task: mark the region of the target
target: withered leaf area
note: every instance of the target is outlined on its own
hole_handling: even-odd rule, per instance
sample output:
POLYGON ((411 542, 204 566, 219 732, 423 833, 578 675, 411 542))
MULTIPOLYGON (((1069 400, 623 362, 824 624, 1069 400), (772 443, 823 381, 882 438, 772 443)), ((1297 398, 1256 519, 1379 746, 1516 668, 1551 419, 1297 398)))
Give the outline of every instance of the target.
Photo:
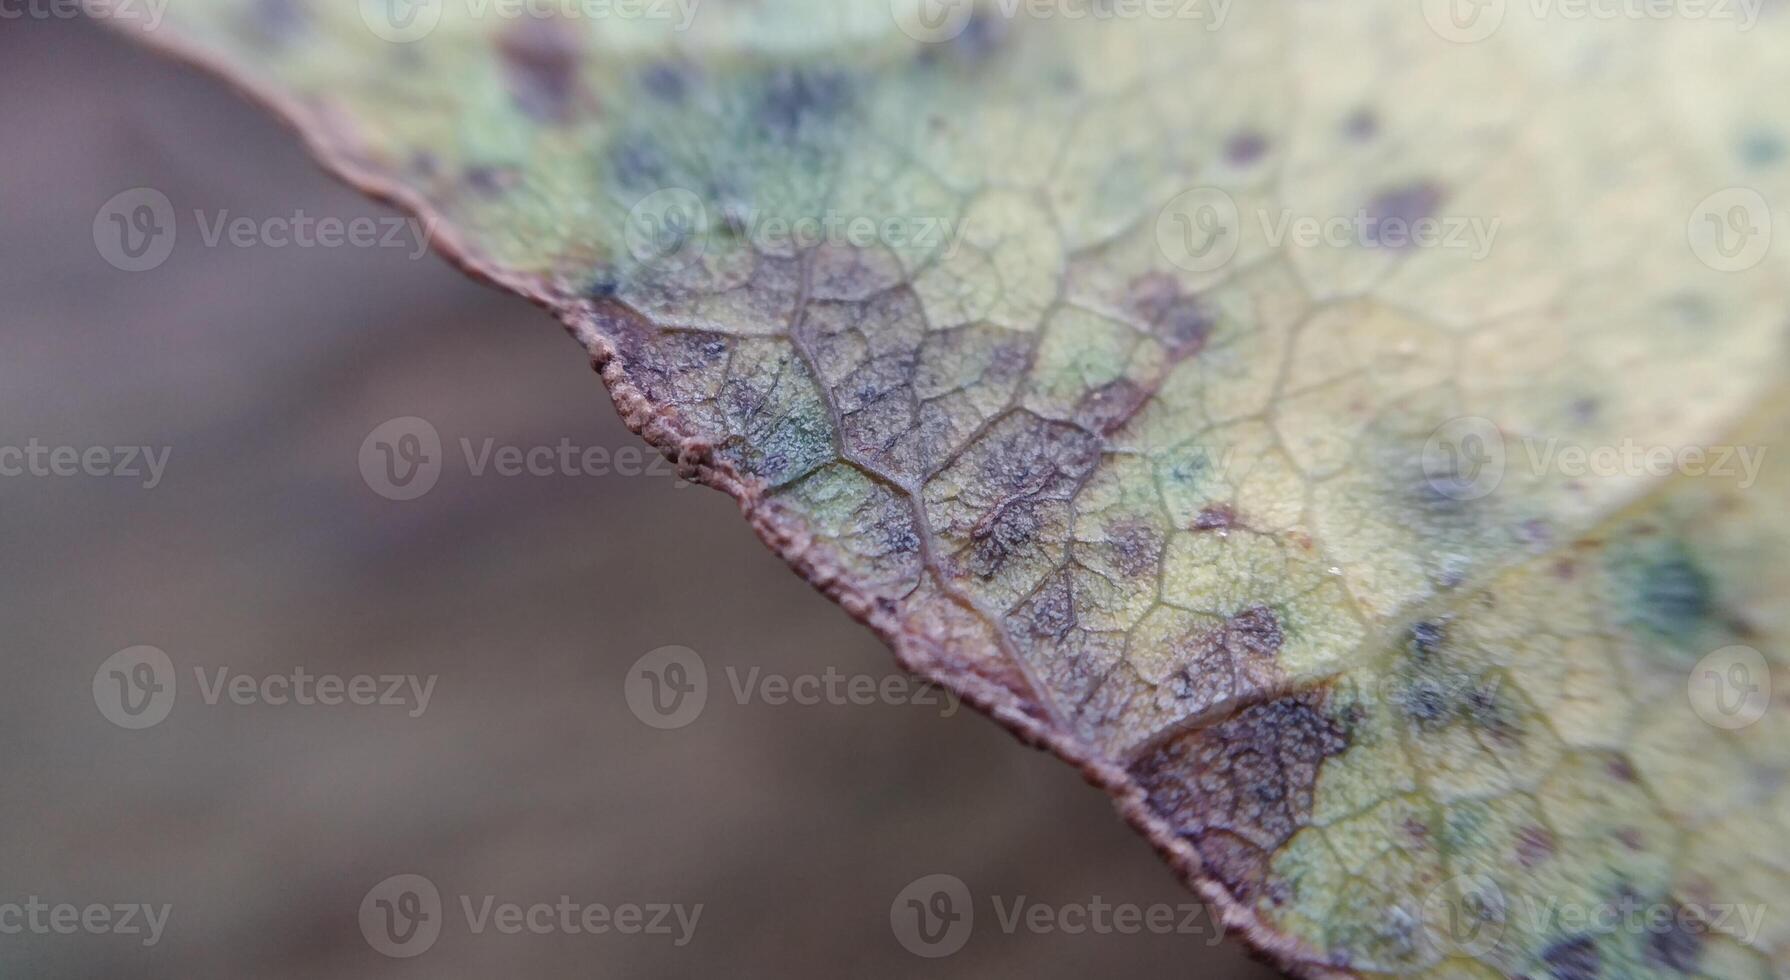
POLYGON ((640 14, 504 16, 502 3, 360 4, 330 0, 176 0, 146 39, 228 74, 294 121, 334 170, 435 220, 437 243, 462 264, 552 308, 590 350, 629 423, 707 482, 731 493, 772 548, 888 640, 903 665, 951 686, 1020 734, 1087 770, 1232 926, 1294 973, 1349 976, 1766 977, 1790 968, 1790 712, 1784 709, 1790 619, 1790 469, 1776 453, 1786 423, 1790 102, 1790 24, 1776 5, 1744 25, 1715 16, 1572 18, 1561 5, 1499 4, 1493 29, 1428 2, 1202 4, 1189 16, 1052 17, 1027 5, 771 0, 642 5, 640 14))

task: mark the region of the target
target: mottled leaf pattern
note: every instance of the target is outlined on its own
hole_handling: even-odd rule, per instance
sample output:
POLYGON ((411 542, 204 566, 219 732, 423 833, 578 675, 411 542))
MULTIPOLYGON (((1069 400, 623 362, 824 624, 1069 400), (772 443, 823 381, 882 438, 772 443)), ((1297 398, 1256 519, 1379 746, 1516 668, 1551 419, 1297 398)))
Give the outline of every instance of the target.
POLYGON ((1790 466, 1772 454, 1790 419, 1785 377, 1790 253, 1741 201, 1790 202, 1790 17, 1770 4, 1748 25, 1711 17, 1569 17, 1547 4, 1512 3, 1489 38, 1461 38, 1417 0, 1242 0, 1199 18, 1069 17, 889 0, 705 0, 688 25, 650 16, 503 16, 501 2, 424 4, 426 34, 397 41, 378 0, 177 0, 151 39, 231 74, 292 118, 338 171, 437 219, 439 240, 464 264, 551 307, 589 347, 629 421, 701 478, 734 494, 771 546, 889 640, 903 663, 953 686, 1021 734, 1085 768, 1228 919, 1289 969, 1308 974, 1782 977, 1789 968, 1790 682, 1790 466), (1767 450, 1758 473, 1575 472, 1548 449, 1627 446, 1767 450), (1733 729, 1708 722, 1696 671, 1729 647, 1757 651, 1741 681, 1765 688, 1764 716, 1733 729), (1495 449, 1449 428, 1490 425, 1507 452, 1495 487, 1437 479, 1437 454, 1495 449), (1299 243, 1286 218, 1360 219, 1350 241, 1299 243), (1393 241, 1387 221, 1440 224, 1462 243, 1393 241), (1673 912, 1655 929, 1571 913, 1626 908, 1673 912), (1749 258, 1725 235, 1767 234, 1749 258))

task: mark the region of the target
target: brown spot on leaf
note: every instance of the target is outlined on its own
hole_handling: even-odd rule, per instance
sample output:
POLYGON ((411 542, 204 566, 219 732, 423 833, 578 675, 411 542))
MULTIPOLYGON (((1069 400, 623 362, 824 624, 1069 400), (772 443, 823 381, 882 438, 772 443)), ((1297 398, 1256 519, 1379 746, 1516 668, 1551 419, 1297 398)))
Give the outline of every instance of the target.
POLYGON ((1427 845, 1429 840, 1430 832, 1428 825, 1418 817, 1407 817, 1402 826, 1406 836, 1419 845, 1427 845))
POLYGON ((1077 619, 1070 582, 1066 576, 1058 575, 1051 578, 1028 603, 1021 607, 1020 612, 1028 636, 1033 639, 1060 641, 1076 625, 1077 619))
POLYGON ((1695 972, 1703 951, 1704 935, 1708 930, 1707 924, 1684 907, 1674 904, 1669 920, 1655 928, 1650 927, 1646 945, 1646 956, 1649 962, 1677 972, 1688 974, 1695 972))
POLYGON ((1219 878, 1243 902, 1253 901, 1264 889, 1264 862, 1243 859, 1248 851, 1241 841, 1266 854, 1278 849, 1309 822, 1319 769, 1324 761, 1348 748, 1348 732, 1326 712, 1327 692, 1305 692, 1253 704, 1211 727, 1188 732, 1149 750, 1130 765, 1131 772, 1145 790, 1149 805, 1182 835, 1197 844, 1219 878), (1215 853, 1204 853, 1209 840, 1215 853))
POLYGON ((1168 350, 1171 360, 1180 360, 1197 355, 1202 351, 1216 324, 1216 314, 1207 302, 1197 296, 1183 294, 1180 281, 1167 273, 1154 272, 1140 277, 1131 283, 1130 306, 1168 350))
POLYGON ((1526 542, 1537 544, 1545 544, 1552 541, 1554 537, 1553 527, 1546 520, 1537 518, 1523 522, 1519 527, 1519 537, 1526 542))
POLYGON ((1556 848, 1556 843, 1553 833, 1546 828, 1530 824, 1519 831, 1516 846, 1517 859, 1524 868, 1532 869, 1554 855, 1556 848))
POLYGON ((641 72, 641 83, 647 92, 660 100, 672 103, 682 103, 690 86, 689 75, 693 69, 683 63, 666 61, 650 64, 641 72))
POLYGON ((786 136, 799 130, 805 121, 826 122, 838 116, 851 102, 850 79, 842 72, 830 69, 778 68, 772 72, 766 82, 756 114, 756 119, 772 133, 786 136))
POLYGON ((1273 689, 1283 679, 1273 660, 1284 642, 1283 631, 1273 611, 1264 606, 1254 606, 1229 618, 1222 627, 1189 633, 1172 643, 1178 661, 1187 665, 1171 679, 1168 691, 1179 709, 1193 715, 1206 712, 1224 701, 1255 698, 1273 689))
POLYGON ((1129 379, 1121 378, 1095 388, 1086 395, 1077 406, 1075 417, 1078 423, 1096 431, 1109 434, 1124 426, 1147 401, 1149 394, 1147 390, 1129 379))
POLYGON ((1547 949, 1541 957, 1549 969, 1549 975, 1557 980, 1597 980, 1601 974, 1601 958, 1594 938, 1590 936, 1579 936, 1562 940, 1547 949))
POLYGON ((1106 530, 1108 539, 1112 545, 1119 570, 1129 577, 1154 574, 1159 564, 1163 547, 1162 535, 1153 525, 1137 521, 1126 521, 1109 526, 1106 530))
POLYGON ((1244 130, 1233 135, 1227 142, 1225 148, 1225 160, 1233 166, 1248 166, 1261 160, 1266 154, 1269 148, 1269 142, 1263 134, 1253 130, 1244 130))
POLYGON ((1466 715, 1470 722, 1501 742, 1514 742, 1521 733, 1504 700, 1500 697, 1499 690, 1492 682, 1475 687, 1468 691, 1465 700, 1466 715))
POLYGON ((935 528, 969 546, 956 555, 958 567, 988 579, 996 576, 1011 556, 1037 554, 1039 534, 1048 530, 1053 540, 1060 536, 1068 504, 1101 458, 1099 438, 1080 426, 1043 419, 1021 410, 1008 415, 964 449, 948 467, 962 510, 948 523, 935 528))
POLYGON ((970 557, 970 570, 984 578, 992 578, 997 574, 1010 556, 1025 549, 1034 538, 1039 528, 1039 521, 1032 502, 1023 498, 1006 503, 987 515, 971 532, 973 546, 970 557))
POLYGON ((1365 142, 1374 138, 1379 132, 1380 122, 1376 113, 1369 107, 1360 107, 1355 110, 1344 120, 1343 131, 1348 138, 1356 142, 1365 142))
POLYGON ((570 119, 582 91, 579 71, 583 56, 577 36, 553 19, 531 18, 520 22, 499 37, 498 47, 507 81, 515 102, 525 115, 543 122, 563 123, 570 119))
POLYGON ((481 196, 497 196, 513 189, 521 183, 521 174, 512 167, 476 165, 466 169, 462 177, 466 186, 481 196))
POLYGON ((1229 620, 1226 627, 1227 648, 1235 652, 1243 652, 1257 656, 1270 657, 1279 652, 1284 640, 1284 635, 1278 619, 1270 608, 1258 605, 1240 612, 1229 620))
POLYGON ((1366 237, 1369 244, 1395 248, 1405 248, 1413 244, 1412 228, 1417 222, 1433 217, 1446 198, 1446 193, 1440 185, 1426 179, 1388 189, 1375 196, 1366 207, 1368 220, 1366 237))
POLYGON ((1271 859, 1270 854, 1244 837, 1220 829, 1192 841, 1199 850, 1205 870, 1236 894, 1254 896, 1263 892, 1271 859))
POLYGON ((1227 530, 1238 526, 1238 518, 1234 509, 1229 504, 1215 504, 1204 507, 1192 522, 1191 529, 1197 531, 1227 530))
POLYGON ((1437 620, 1418 622, 1411 627, 1409 641, 1407 647, 1412 654, 1422 657, 1430 656, 1438 651, 1446 640, 1447 623, 1437 620))
POLYGON ((1429 730, 1441 727, 1446 724, 1452 712, 1448 692, 1432 680, 1420 680, 1400 690, 1397 697, 1398 705, 1407 719, 1421 729, 1429 730))

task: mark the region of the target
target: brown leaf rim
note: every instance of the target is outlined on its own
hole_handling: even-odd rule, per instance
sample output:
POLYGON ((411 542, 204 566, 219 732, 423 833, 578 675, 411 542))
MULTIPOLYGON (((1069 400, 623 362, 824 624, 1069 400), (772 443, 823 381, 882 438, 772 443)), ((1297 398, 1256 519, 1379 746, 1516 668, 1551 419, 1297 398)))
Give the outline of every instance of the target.
POLYGON ((1009 688, 951 664, 964 661, 926 635, 904 629, 889 606, 857 589, 798 523, 784 519, 765 503, 763 487, 714 455, 711 445, 687 431, 675 411, 653 404, 631 380, 626 359, 602 328, 604 324, 644 318, 617 300, 597 301, 566 295, 538 278, 515 274, 480 256, 426 200, 403 184, 362 164, 349 144, 315 111, 275 88, 259 84, 215 54, 167 34, 140 30, 106 16, 106 0, 82 0, 93 20, 220 79, 267 110, 293 131, 327 172, 357 190, 424 221, 431 230, 431 247, 468 276, 521 296, 553 314, 586 349, 626 426, 677 465, 681 477, 729 494, 762 541, 814 587, 868 627, 889 646, 899 667, 951 690, 1028 745, 1043 750, 1078 768, 1086 781, 1106 792, 1125 821, 1143 835, 1188 887, 1212 908, 1228 934, 1243 937, 1254 954, 1293 976, 1322 980, 1355 977, 1355 973, 1325 963, 1324 956, 1299 940, 1273 930, 1208 872, 1197 848, 1147 807, 1145 792, 1125 769, 1071 734, 1050 728, 1009 688))

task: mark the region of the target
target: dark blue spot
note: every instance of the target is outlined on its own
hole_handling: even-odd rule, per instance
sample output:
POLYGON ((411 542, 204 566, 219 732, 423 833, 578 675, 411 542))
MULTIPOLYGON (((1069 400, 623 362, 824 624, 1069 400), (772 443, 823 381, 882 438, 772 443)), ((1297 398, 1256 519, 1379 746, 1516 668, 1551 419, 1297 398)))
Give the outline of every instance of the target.
POLYGON ((598 273, 586 290, 587 297, 594 300, 607 300, 617 295, 620 285, 619 281, 612 271, 606 270, 598 273))
POLYGON ((1776 133, 1757 132, 1746 137, 1741 143, 1741 157, 1747 165, 1760 167, 1772 165, 1782 161, 1786 150, 1782 140, 1776 133))
POLYGON ((1256 163, 1266 155, 1270 144, 1264 135, 1254 130, 1246 130, 1233 135, 1227 143, 1225 149, 1225 158, 1231 165, 1242 167, 1256 163))
POLYGON ((1446 624, 1438 621, 1425 621, 1412 625, 1410 633, 1409 649, 1412 653, 1422 656, 1426 656, 1435 653, 1446 640, 1446 624))
POLYGON ((1369 244, 1401 248, 1412 244, 1412 226, 1425 219, 1433 218, 1447 196, 1442 187, 1432 181, 1421 180, 1383 191, 1371 200, 1366 209, 1369 221, 1366 231, 1369 244))
POLYGON ((1377 136, 1380 126, 1379 118, 1371 108, 1361 107, 1352 112, 1344 121, 1343 132, 1350 139, 1357 142, 1366 142, 1377 136))
POLYGON ((514 101, 526 115, 543 122, 564 122, 570 118, 579 92, 581 53, 574 35, 549 20, 529 20, 518 25, 499 37, 498 48, 514 101))
POLYGON ((615 143, 610 153, 610 166, 617 182, 626 187, 636 188, 657 187, 665 183, 666 164, 656 145, 639 138, 624 138, 615 143))
POLYGON ((1703 933, 1708 930, 1705 924, 1689 915, 1682 906, 1674 906, 1670 918, 1660 927, 1650 927, 1646 950, 1649 961, 1677 972, 1687 974, 1694 973, 1703 950, 1703 933))
POLYGON ((1589 936, 1579 936, 1562 940, 1547 949, 1542 957, 1548 968, 1550 976, 1558 980, 1597 980, 1601 974, 1601 958, 1595 940, 1589 936))
POLYGON ((806 122, 825 122, 836 118, 851 101, 849 82, 843 72, 792 68, 775 70, 766 81, 755 116, 764 126, 776 133, 787 134, 797 131, 806 122))
POLYGON ((659 62, 648 66, 642 71, 641 83, 648 93, 661 100, 674 103, 681 103, 687 95, 689 84, 686 68, 677 64, 666 62, 659 62))
POLYGON ((1627 619, 1630 624, 1659 638, 1681 645, 1693 639, 1709 618, 1716 605, 1711 580, 1681 543, 1672 541, 1655 543, 1637 553, 1613 555, 1618 577, 1628 585, 1627 619))

